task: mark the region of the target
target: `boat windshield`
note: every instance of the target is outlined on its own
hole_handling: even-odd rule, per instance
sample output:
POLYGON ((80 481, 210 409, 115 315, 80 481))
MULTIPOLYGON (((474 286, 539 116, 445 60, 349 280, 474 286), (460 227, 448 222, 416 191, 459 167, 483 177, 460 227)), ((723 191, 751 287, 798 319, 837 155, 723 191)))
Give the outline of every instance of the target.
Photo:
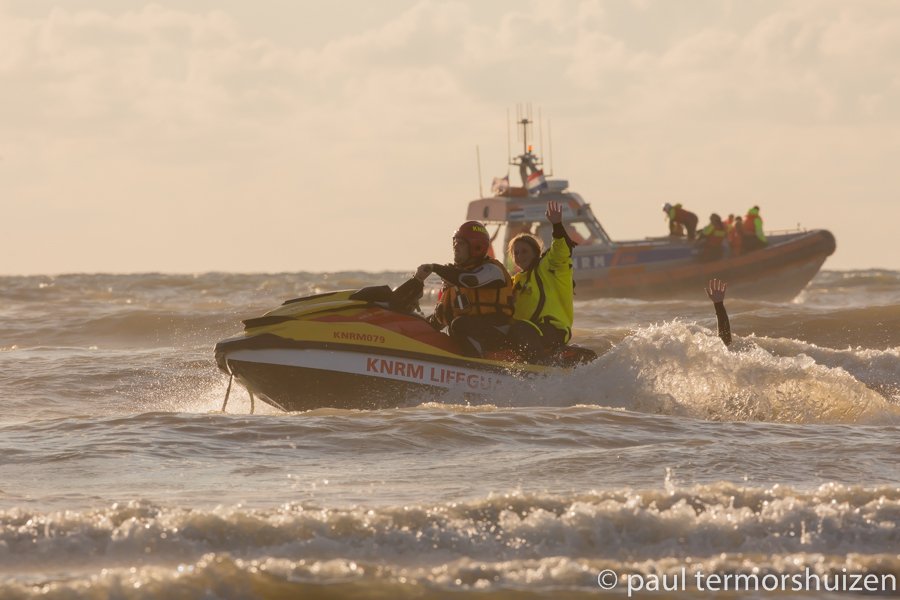
MULTIPOLYGON (((545 214, 547 197, 544 197, 537 203, 509 213, 506 220, 487 221, 497 226, 493 234, 494 239, 502 240, 504 250, 513 238, 522 233, 528 233, 538 237, 546 249, 552 241, 552 226, 546 219, 545 214)), ((589 206, 581 202, 572 202, 574 194, 566 194, 570 198, 559 198, 564 205, 563 220, 570 238, 580 246, 610 246, 614 245, 606 232, 594 216, 589 206), (578 207, 573 210, 573 205, 578 207)))

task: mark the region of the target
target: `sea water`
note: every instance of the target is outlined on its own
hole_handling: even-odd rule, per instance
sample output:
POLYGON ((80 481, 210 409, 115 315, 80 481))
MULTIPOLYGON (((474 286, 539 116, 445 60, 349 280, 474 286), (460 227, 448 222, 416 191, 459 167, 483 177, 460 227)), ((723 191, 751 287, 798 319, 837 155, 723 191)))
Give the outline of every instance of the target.
POLYGON ((736 342, 727 350, 716 335, 713 308, 701 289, 692 301, 578 300, 574 341, 598 351, 599 360, 572 373, 496 390, 481 403, 450 395, 440 403, 412 400, 400 409, 365 411, 322 410, 290 415, 258 403, 252 416, 246 391, 234 389, 225 414, 220 413, 228 379, 216 369, 212 354, 214 342, 240 332, 240 319, 257 316, 288 298, 329 290, 402 282, 402 273, 135 275, 0 277, 0 598, 575 598, 609 592, 622 596, 687 597, 723 591, 749 597, 896 594, 900 558, 900 273, 889 271, 825 271, 792 303, 768 303, 726 298, 736 342))

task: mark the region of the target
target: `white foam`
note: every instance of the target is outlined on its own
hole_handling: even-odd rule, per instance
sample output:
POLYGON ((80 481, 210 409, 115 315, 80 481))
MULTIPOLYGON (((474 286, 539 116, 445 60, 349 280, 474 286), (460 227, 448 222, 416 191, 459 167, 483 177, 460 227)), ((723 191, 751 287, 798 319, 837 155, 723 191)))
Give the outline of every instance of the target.
POLYGON ((720 421, 764 421, 794 423, 900 423, 900 408, 871 387, 874 381, 886 386, 897 383, 900 361, 895 351, 865 350, 841 355, 794 342, 799 353, 787 356, 775 354, 753 338, 737 340, 729 350, 714 333, 698 325, 675 321, 638 329, 592 364, 575 370, 572 374, 533 382, 531 397, 516 396, 516 403, 563 405, 586 404, 720 421))
POLYGON ((58 590, 80 587, 178 585, 215 576, 221 581, 244 582, 263 572, 282 582, 438 585, 442 589, 489 589, 525 585, 590 587, 601 569, 643 573, 674 571, 681 566, 700 567, 708 572, 795 571, 807 565, 818 573, 848 567, 856 571, 889 572, 900 567, 900 487, 867 488, 829 484, 807 491, 785 487, 751 488, 719 483, 689 488, 674 486, 651 490, 617 490, 568 495, 498 494, 472 502, 369 508, 328 509, 290 504, 266 511, 224 506, 206 511, 172 509, 140 502, 83 512, 38 513, 19 509, 0 513, 0 554, 3 574, 18 585, 45 580, 51 564, 58 590))

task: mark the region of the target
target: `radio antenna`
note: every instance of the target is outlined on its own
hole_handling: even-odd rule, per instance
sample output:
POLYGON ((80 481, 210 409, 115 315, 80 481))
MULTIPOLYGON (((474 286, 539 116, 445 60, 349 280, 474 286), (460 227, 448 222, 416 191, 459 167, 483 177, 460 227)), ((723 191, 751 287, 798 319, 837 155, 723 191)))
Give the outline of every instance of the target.
POLYGON ((516 107, 516 118, 515 116, 517 126, 516 131, 517 131, 517 135, 516 142, 520 141, 520 135, 521 135, 518 128, 518 123, 521 119, 521 104, 517 102, 516 107))
POLYGON ((550 172, 547 176, 553 176, 553 161, 552 140, 551 121, 548 116, 548 132, 549 150, 550 168, 550 172))
POLYGON ((543 156, 544 152, 543 132, 542 111, 539 106, 538 113, 539 135, 539 141, 540 155, 543 156))
POLYGON ((480 147, 476 144, 476 151, 477 169, 478 179, 479 197, 482 198, 484 197, 482 183, 482 175, 480 159, 480 147))
POLYGON ((508 163, 512 161, 511 148, 511 143, 510 120, 510 112, 508 107, 506 110, 507 138, 507 147, 508 163))

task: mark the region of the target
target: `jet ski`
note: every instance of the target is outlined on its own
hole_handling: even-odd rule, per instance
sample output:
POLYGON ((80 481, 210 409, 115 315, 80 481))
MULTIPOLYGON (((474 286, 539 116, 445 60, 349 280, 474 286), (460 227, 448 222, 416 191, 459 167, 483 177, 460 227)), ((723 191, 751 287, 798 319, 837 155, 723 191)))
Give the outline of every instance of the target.
POLYGON ((597 357, 590 349, 569 345, 539 365, 516 362, 513 353, 506 351, 479 358, 466 356, 454 340, 433 328, 418 310, 418 304, 399 300, 388 285, 360 289, 329 292, 289 300, 262 316, 243 321, 244 331, 241 335, 221 341, 214 348, 218 367, 247 389, 250 395, 284 411, 303 411, 326 407, 346 409, 376 409, 397 407, 436 399, 450 392, 460 392, 465 398, 484 397, 524 379, 563 372, 597 357))

